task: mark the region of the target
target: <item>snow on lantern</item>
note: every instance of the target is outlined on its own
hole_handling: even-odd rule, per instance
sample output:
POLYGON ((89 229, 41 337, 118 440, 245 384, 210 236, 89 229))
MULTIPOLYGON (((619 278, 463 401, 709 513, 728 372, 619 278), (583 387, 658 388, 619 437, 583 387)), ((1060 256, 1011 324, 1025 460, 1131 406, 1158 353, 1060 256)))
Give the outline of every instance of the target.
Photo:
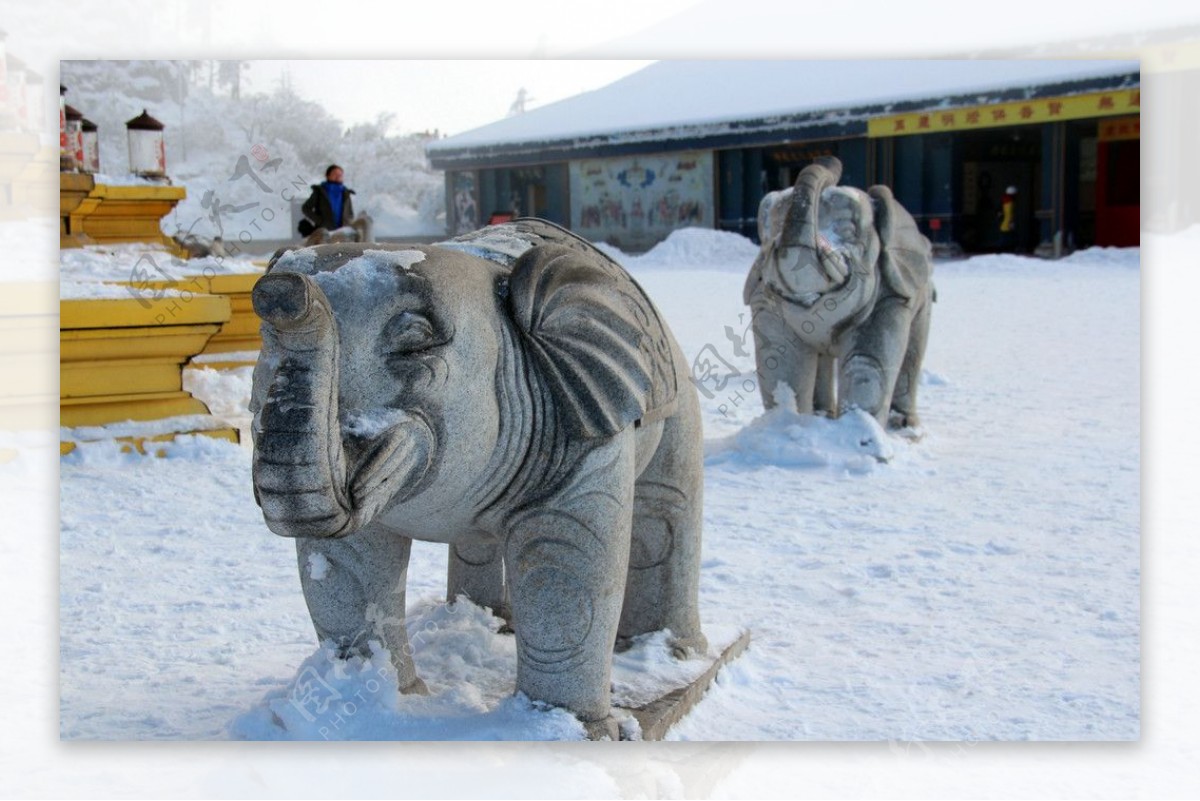
POLYGON ((130 171, 140 176, 161 178, 166 176, 165 163, 164 125, 149 115, 144 108, 141 115, 126 122, 128 134, 130 171))
POLYGON ((73 161, 72 169, 77 170, 81 168, 83 163, 83 151, 82 126, 83 114, 68 104, 65 108, 66 128, 66 143, 67 153, 73 161))
POLYGON ((81 130, 83 150, 83 160, 81 166, 82 171, 94 174, 99 172, 98 126, 93 122, 85 118, 81 122, 81 130))

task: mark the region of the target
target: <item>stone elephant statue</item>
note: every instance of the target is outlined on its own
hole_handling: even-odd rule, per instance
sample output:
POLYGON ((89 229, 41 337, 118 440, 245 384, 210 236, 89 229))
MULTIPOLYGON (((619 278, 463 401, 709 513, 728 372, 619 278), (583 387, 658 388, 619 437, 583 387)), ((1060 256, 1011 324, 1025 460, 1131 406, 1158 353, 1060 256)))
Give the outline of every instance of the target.
POLYGON ((766 409, 774 407, 780 382, 794 389, 798 413, 838 413, 855 406, 874 416, 883 426, 918 427, 917 392, 935 295, 930 244, 886 186, 874 186, 866 191, 837 185, 843 168, 838 158, 823 157, 803 170, 792 188, 766 195, 760 206, 758 222, 761 248, 744 286, 744 300, 751 308, 760 389, 766 409))
POLYGON ((521 219, 435 245, 326 245, 277 254, 252 292, 253 307, 262 319, 263 349, 253 377, 254 493, 270 530, 296 540, 302 587, 317 633, 346 654, 367 653, 370 639, 388 647, 404 692, 422 692, 405 626, 405 581, 412 538, 450 544, 452 580, 499 598, 504 575, 517 641, 517 689, 534 699, 571 710, 593 736, 617 738, 610 707, 611 655, 616 639, 669 628, 678 649, 706 649, 697 607, 702 505, 702 438, 699 404, 678 345, 645 293, 623 269, 591 245, 545 220, 521 219))

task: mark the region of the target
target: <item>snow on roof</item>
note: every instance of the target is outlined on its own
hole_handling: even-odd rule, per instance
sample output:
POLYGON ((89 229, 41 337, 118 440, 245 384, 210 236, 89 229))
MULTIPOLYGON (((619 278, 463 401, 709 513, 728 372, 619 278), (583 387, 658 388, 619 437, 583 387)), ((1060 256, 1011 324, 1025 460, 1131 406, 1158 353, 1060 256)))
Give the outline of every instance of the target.
POLYGON ((427 151, 432 157, 473 148, 607 136, 819 112, 841 112, 858 107, 927 100, 933 104, 946 97, 979 93, 983 103, 991 92, 1027 89, 1032 93, 1039 86, 1118 76, 1140 71, 1138 61, 1042 60, 740 61, 735 60, 660 61, 607 86, 428 144, 427 151))

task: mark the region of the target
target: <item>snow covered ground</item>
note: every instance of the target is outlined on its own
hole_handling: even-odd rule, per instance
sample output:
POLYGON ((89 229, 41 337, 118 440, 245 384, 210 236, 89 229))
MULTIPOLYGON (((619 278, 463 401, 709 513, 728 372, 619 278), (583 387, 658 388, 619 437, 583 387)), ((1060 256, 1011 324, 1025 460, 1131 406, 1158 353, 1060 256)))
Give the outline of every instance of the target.
MULTIPOLYGON (((892 461, 882 464, 857 447, 863 420, 808 420, 778 413, 762 417, 740 289, 755 248, 743 238, 689 230, 640 257, 621 257, 665 314, 689 358, 716 354, 727 366, 724 386, 706 382, 702 395, 707 445, 702 616, 711 634, 749 626, 755 639, 746 654, 722 672, 709 696, 672 732, 675 738, 700 740, 1137 739, 1140 730, 1139 399, 1139 251, 1091 250, 1055 263, 997 255, 937 265, 938 298, 921 394, 924 439, 883 438, 892 461)), ((512 644, 481 609, 443 606, 446 547, 417 542, 409 575, 410 631, 428 632, 416 645, 416 663, 434 693, 422 699, 389 695, 382 663, 333 664, 314 639, 299 588, 292 544, 267 532, 251 495, 249 447, 201 439, 177 442, 164 460, 120 455, 106 445, 84 445, 61 463, 60 616, 60 734, 64 739, 335 738, 569 738, 581 735, 574 720, 511 697, 512 644), (354 714, 308 720, 286 701, 294 680, 314 672, 354 704, 354 714)), ((188 387, 244 426, 249 369, 188 371, 188 387)), ((662 659, 661 642, 651 640, 618 663, 617 679, 633 685, 662 659)))

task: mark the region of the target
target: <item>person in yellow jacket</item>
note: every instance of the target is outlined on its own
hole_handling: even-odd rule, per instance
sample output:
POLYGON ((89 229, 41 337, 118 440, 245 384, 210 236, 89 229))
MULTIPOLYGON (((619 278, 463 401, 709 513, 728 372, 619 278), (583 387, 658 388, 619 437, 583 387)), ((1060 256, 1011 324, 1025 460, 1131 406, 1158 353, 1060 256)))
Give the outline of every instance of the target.
POLYGON ((1009 251, 1014 248, 1016 227, 1015 214, 1015 197, 1017 193, 1017 187, 1009 185, 1006 190, 1001 202, 1000 219, 1000 246, 1002 250, 1009 251))

